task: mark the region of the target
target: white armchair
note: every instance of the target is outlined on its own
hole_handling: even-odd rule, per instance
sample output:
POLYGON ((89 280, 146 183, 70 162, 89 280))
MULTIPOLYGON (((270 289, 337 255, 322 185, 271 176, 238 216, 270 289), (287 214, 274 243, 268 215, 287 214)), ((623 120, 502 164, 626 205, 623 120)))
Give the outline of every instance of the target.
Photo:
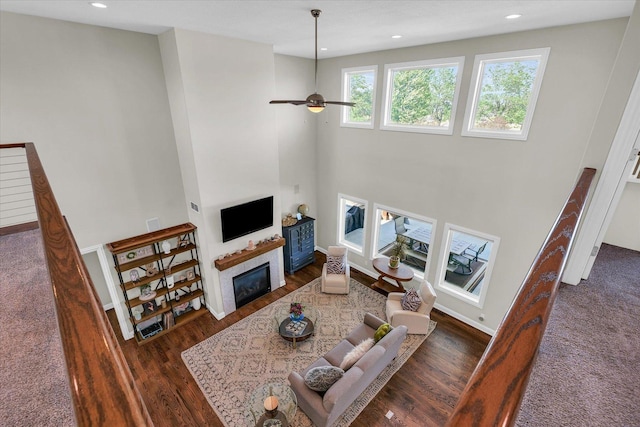
POLYGON ((328 262, 323 265, 321 280, 321 291, 325 293, 340 294, 349 294, 350 274, 350 267, 347 262, 348 248, 340 246, 329 246, 328 249, 327 258, 328 262), (332 272, 334 266, 327 266, 332 261, 339 262, 341 258, 341 265, 345 266, 343 267, 344 273, 336 273, 332 272))
POLYGON ((402 306, 402 299, 405 293, 395 292, 389 293, 386 305, 386 313, 387 321, 394 327, 399 325, 403 325, 407 326, 409 334, 427 334, 430 322, 430 313, 434 305, 436 299, 436 295, 431 285, 428 281, 424 280, 417 291, 418 295, 422 302, 417 311, 404 310, 402 306))

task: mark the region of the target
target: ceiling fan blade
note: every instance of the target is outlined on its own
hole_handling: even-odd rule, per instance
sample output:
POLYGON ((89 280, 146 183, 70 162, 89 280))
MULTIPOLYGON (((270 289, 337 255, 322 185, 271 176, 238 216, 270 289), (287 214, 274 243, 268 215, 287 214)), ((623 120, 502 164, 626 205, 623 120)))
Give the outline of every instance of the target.
POLYGON ((355 103, 351 102, 333 101, 325 101, 326 104, 330 104, 347 106, 351 107, 355 106, 355 103))
POLYGON ((268 103, 270 104, 284 104, 303 105, 307 103, 307 101, 305 100, 273 100, 268 103))

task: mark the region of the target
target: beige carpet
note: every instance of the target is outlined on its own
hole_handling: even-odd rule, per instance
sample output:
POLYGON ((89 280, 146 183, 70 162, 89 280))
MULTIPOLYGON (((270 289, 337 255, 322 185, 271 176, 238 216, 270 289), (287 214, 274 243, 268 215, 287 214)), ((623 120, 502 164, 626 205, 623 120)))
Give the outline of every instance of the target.
POLYGON ((22 427, 43 426, 76 426, 75 418, 65 360, 56 314, 56 309, 45 257, 40 229, 0 237, 0 280, 3 296, 0 300, 0 380, 0 426, 22 427))
MULTIPOLYGON (((253 390, 268 382, 280 382, 288 384, 287 377, 292 370, 300 371, 331 349, 358 324, 362 322, 365 313, 369 312, 383 319, 386 297, 352 279, 349 295, 329 295, 320 293, 320 278, 306 285, 182 353, 183 360, 209 402, 224 424, 230 427, 251 425, 249 415, 246 410, 246 401, 253 390), (287 306, 293 301, 301 302, 305 305, 313 305, 318 311, 315 336, 297 345, 297 349, 278 335, 274 315, 275 310, 283 304, 287 306)), ((396 358, 347 410, 343 416, 336 422, 335 426, 348 426, 375 396, 393 375, 425 340, 428 335, 408 335, 396 358)), ((291 425, 298 427, 312 426, 311 421, 299 408, 291 425)), ((435 328, 435 322, 431 321, 429 333, 435 328)))

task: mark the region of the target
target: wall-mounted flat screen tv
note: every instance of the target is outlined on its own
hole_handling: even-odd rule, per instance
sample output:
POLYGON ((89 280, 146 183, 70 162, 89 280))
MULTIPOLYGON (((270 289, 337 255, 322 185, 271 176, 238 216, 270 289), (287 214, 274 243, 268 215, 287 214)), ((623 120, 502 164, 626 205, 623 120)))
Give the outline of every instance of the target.
POLYGON ((221 210, 221 222, 223 243, 249 234, 256 231, 273 226, 273 196, 268 197, 229 207, 221 210))

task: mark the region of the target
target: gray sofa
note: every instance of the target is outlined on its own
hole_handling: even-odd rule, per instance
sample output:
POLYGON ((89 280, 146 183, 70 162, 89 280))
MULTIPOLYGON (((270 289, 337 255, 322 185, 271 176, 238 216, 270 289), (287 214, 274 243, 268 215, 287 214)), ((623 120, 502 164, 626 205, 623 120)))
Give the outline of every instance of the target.
POLYGON ((312 368, 320 366, 340 366, 345 355, 366 338, 373 338, 378 327, 386 322, 370 313, 366 313, 363 323, 359 325, 344 339, 335 347, 301 372, 292 372, 288 378, 292 388, 296 395, 299 406, 318 427, 331 426, 349 406, 397 355, 399 349, 407 334, 406 326, 401 325, 394 328, 369 350, 336 382, 323 394, 308 388, 304 381, 305 374, 312 368))

